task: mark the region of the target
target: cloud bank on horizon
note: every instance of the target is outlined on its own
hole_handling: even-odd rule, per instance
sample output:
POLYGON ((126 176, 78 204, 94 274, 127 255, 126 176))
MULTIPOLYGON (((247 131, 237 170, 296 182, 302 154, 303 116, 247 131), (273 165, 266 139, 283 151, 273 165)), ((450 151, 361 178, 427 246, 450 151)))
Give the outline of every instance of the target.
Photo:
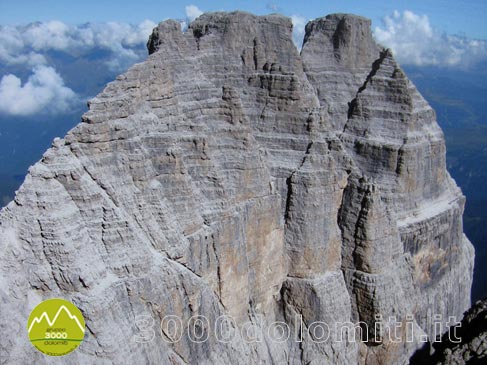
POLYGON ((453 35, 448 35, 432 27, 426 15, 419 15, 407 10, 401 13, 396 11, 391 15, 384 18, 383 23, 383 27, 375 27, 374 32, 375 37, 379 43, 392 49, 399 62, 403 64, 423 66, 429 65, 466 68, 476 63, 487 59, 487 42, 483 40, 475 40, 453 35))
POLYGON ((0 81, 0 112, 6 114, 14 116, 26 116, 38 113, 57 114, 68 111, 76 101, 82 100, 64 81, 51 62, 53 58, 58 57, 52 53, 57 52, 74 57, 84 57, 92 55, 97 52, 104 52, 108 54, 103 61, 106 67, 113 72, 120 72, 146 56, 145 43, 156 24, 148 19, 137 25, 115 22, 70 26, 60 21, 40 22, 30 24, 26 26, 0 26, 0 65, 7 70, 12 69, 30 73, 23 85, 20 77, 13 73, 4 74, 0 81))
MULTIPOLYGON (((431 24, 427 15, 418 15, 406 9, 403 13, 396 11, 391 15, 383 17, 383 26, 376 26, 373 31, 374 36, 380 44, 392 50, 396 58, 400 63, 405 65, 428 66, 453 67, 467 68, 487 59, 487 41, 471 39, 459 36, 449 35, 434 28, 431 24)), ((305 32, 305 25, 310 20, 298 15, 292 15, 291 19, 293 23, 293 39, 296 45, 300 50, 305 32)))
POLYGON ((114 68, 122 66, 124 62, 131 62, 139 57, 134 48, 146 43, 149 35, 157 24, 149 20, 145 20, 137 26, 124 23, 114 22, 95 24, 88 23, 76 26, 70 26, 60 21, 40 22, 30 24, 26 26, 0 26, 0 62, 8 64, 25 64, 31 66, 47 63, 45 55, 50 51, 60 51, 74 56, 80 55, 95 48, 103 49, 112 53, 112 64, 114 68))
MULTIPOLYGON (((24 116, 39 113, 59 113, 66 112, 76 100, 81 100, 69 84, 65 83, 62 75, 55 68, 52 58, 59 57, 52 53, 64 54, 76 58, 89 57, 104 51, 105 57, 101 60, 88 62, 102 62, 112 72, 121 72, 134 63, 146 58, 145 44, 156 23, 150 20, 146 20, 137 25, 116 22, 76 25, 68 25, 60 21, 38 22, 23 26, 0 26, 0 70, 4 73, 0 81, 0 113, 15 116, 24 116), (24 80, 19 76, 14 73, 21 72, 24 80)), ((487 41, 469 39, 445 34, 431 26, 427 15, 418 15, 410 11, 401 12, 397 12, 385 17, 381 26, 375 27, 374 34, 379 43, 392 49, 400 63, 404 65, 466 67, 487 59, 487 41)), ((304 35, 307 19, 299 15, 292 15, 294 42, 300 49, 304 35)), ((183 28, 204 12, 195 5, 185 6, 186 19, 181 21, 183 28)))

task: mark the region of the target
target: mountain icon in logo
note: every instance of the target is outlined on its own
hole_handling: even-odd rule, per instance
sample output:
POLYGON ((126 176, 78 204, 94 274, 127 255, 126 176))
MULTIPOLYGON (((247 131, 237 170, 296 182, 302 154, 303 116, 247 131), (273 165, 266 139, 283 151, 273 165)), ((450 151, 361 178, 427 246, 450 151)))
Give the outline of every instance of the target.
MULTIPOLYGON (((46 311, 43 312, 40 318, 39 317, 35 317, 29 327, 28 332, 30 333, 35 324, 43 325, 42 321, 44 320, 47 321, 47 325, 50 327, 54 327, 56 324, 58 319, 61 315, 64 310, 69 319, 73 320, 83 333, 85 332, 84 326, 82 326, 76 315, 73 315, 65 305, 62 305, 54 317, 52 321, 50 319, 46 311)), ((62 322, 65 323, 65 319, 61 317, 62 322)))
POLYGON ((71 352, 79 346, 84 339, 85 331, 85 324, 83 316, 79 309, 72 303, 63 299, 57 298, 53 298, 42 302, 34 308, 29 317, 27 325, 27 330, 30 341, 37 349, 45 354, 53 356, 61 356, 71 352))

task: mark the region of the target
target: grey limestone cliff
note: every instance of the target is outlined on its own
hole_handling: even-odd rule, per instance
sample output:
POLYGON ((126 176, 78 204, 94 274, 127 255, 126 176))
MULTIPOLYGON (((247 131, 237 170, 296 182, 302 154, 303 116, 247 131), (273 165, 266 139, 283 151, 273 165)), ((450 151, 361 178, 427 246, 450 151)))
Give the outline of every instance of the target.
POLYGON ((66 358, 48 358, 36 351, 24 337, 1 336, 0 363, 127 364, 405 364, 420 344, 421 335, 435 336, 434 315, 459 317, 469 307, 474 252, 462 229, 463 195, 445 169, 445 143, 433 111, 388 52, 373 42, 368 19, 338 13, 308 23, 301 53, 293 46, 291 19, 278 15, 258 16, 237 12, 203 14, 183 32, 176 21, 161 22, 148 41, 149 57, 120 76, 91 101, 81 123, 54 144, 31 169, 13 201, 0 212, 0 328, 3 333, 24 333, 29 311, 44 298, 60 297, 72 300, 82 311, 88 328, 84 343, 66 358), (185 331, 177 341, 158 325, 166 315, 175 315, 185 323, 194 315, 205 316, 209 322, 198 327, 209 338, 201 344, 191 340, 185 331), (404 325, 398 332, 400 342, 374 332, 377 323, 392 324, 391 316, 415 332, 410 341, 404 325), (220 315, 232 316, 234 335, 228 342, 217 339, 212 326, 220 315), (339 338, 339 323, 354 323, 364 330, 358 338, 339 338), (268 329, 276 322, 287 324, 291 336, 279 342, 268 329), (154 324, 151 340, 141 341, 140 317, 154 324), (321 341, 315 323, 324 323, 330 330, 328 341, 321 341), (262 333, 259 341, 248 340, 243 327, 262 333))

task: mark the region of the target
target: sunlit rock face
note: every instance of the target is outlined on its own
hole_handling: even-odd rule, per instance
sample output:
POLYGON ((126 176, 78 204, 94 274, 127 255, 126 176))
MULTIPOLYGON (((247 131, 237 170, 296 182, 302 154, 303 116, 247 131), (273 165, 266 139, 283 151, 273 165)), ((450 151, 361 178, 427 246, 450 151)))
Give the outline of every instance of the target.
POLYGON ((474 252, 462 229, 463 195, 445 169, 445 143, 434 112, 405 75, 389 52, 376 44, 371 35, 369 19, 337 13, 308 23, 301 55, 292 42, 292 20, 279 15, 258 16, 237 12, 203 14, 183 32, 176 21, 167 20, 154 29, 148 43, 149 57, 107 85, 104 91, 91 101, 81 123, 51 147, 30 171, 15 198, 0 214, 0 329, 20 336, 0 337, 0 363, 127 364, 403 364, 420 345, 421 335, 435 336, 435 316, 459 318, 469 306, 474 252), (47 359, 22 337, 30 311, 41 300, 58 296, 72 301, 82 310, 87 326, 85 341, 70 357, 47 359), (208 319, 196 327, 208 337, 199 343, 185 330, 191 317, 200 315, 208 319), (222 314, 234 319, 228 329, 233 335, 223 341, 214 325, 222 314), (172 314, 184 325, 180 338, 159 323, 172 314), (374 330, 379 322, 386 328, 395 321, 405 324, 397 331, 398 341, 374 330), (362 336, 338 338, 342 323, 357 323, 362 336), (274 322, 288 329, 288 337, 276 338, 274 322), (316 323, 330 330, 324 341, 316 323))

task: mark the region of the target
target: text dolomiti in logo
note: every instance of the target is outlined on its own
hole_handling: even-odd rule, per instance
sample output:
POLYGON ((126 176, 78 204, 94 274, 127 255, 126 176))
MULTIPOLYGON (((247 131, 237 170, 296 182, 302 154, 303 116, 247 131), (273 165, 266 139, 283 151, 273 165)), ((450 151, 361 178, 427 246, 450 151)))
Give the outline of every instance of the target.
POLYGON ((31 312, 27 325, 28 335, 31 342, 38 350, 47 355, 54 356, 60 356, 68 354, 77 348, 83 340, 85 332, 85 323, 81 312, 75 305, 68 301, 58 298, 46 300, 37 305, 31 312))

